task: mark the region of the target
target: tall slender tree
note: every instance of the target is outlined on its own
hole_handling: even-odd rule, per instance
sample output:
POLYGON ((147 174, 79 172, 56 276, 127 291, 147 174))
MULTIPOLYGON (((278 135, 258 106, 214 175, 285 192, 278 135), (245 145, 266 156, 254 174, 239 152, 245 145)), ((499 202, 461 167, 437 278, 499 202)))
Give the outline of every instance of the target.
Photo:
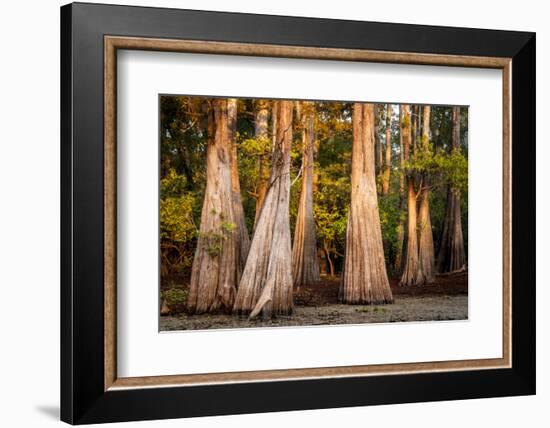
MULTIPOLYGON (((407 172, 406 175, 407 199, 407 241, 404 265, 401 279, 399 285, 404 286, 416 285, 417 274, 419 266, 418 255, 417 216, 417 196, 415 188, 414 177, 413 173, 407 172)), ((409 105, 402 105, 402 118, 400 126, 402 135, 404 158, 404 162, 409 162, 411 158, 411 113, 409 105)))
POLYGON ((238 257, 240 245, 233 203, 231 169, 232 132, 230 128, 227 99, 212 99, 208 120, 208 134, 206 164, 206 186, 201 217, 200 230, 193 263, 188 301, 188 309, 193 313, 214 312, 220 310, 231 310, 240 276, 238 257))
MULTIPOLYGON (((435 273, 434 262, 434 253, 433 234, 431 222, 429 194, 430 196, 430 184, 428 174, 423 174, 421 178, 419 201, 418 226, 419 234, 419 265, 416 282, 418 284, 428 284, 433 282, 435 273)), ((424 105, 422 112, 422 135, 419 149, 426 153, 430 150, 430 105, 424 105)))
POLYGON ((269 145, 268 127, 269 107, 269 102, 266 100, 256 100, 254 103, 254 115, 255 137, 261 149, 258 161, 258 182, 256 190, 256 201, 254 225, 254 228, 258 220, 261 209, 264 201, 269 179, 269 152, 266 150, 269 145))
POLYGON ((291 239, 289 219, 290 175, 290 152, 293 135, 292 130, 293 101, 277 101, 274 106, 277 116, 276 136, 272 158, 270 179, 264 202, 253 237, 247 261, 242 276, 233 309, 234 313, 249 314, 252 319, 261 314, 265 319, 275 315, 291 314, 293 307, 293 291, 291 269, 291 239))
POLYGON ((374 157, 374 135, 375 129, 374 104, 353 103, 353 134, 352 157, 351 199, 346 236, 346 244, 344 268, 340 290, 340 297, 343 302, 353 304, 374 304, 391 303, 393 299, 387 276, 383 248, 376 187, 374 157))
POLYGON ((390 187, 391 169, 391 121, 393 110, 391 104, 387 104, 386 107, 385 134, 385 142, 384 165, 382 179, 382 195, 388 195, 390 187))
POLYGON ((301 190, 296 221, 292 254, 292 263, 293 283, 295 287, 313 284, 320 280, 317 253, 317 244, 313 208, 313 187, 314 165, 314 134, 315 108, 313 102, 301 102, 302 145, 302 177, 301 190))
POLYGON ((414 160, 418 153, 421 148, 422 122, 421 118, 422 114, 421 105, 416 104, 411 107, 411 123, 412 159, 414 160))
POLYGON ((375 168, 377 179, 377 186, 381 188, 381 183, 383 175, 383 149, 382 144, 380 138, 380 109, 377 103, 374 106, 374 129, 375 127, 374 136, 375 139, 374 146, 376 154, 375 161, 376 166, 375 168))
MULTIPOLYGON (((439 252, 437 266, 437 270, 442 273, 453 272, 458 271, 465 268, 466 260, 462 227, 461 212, 461 199, 460 190, 455 186, 449 184, 447 192, 445 215, 439 252)), ((452 107, 452 139, 450 150, 460 152, 460 107, 452 107)))
POLYGON ((228 124, 228 136, 231 146, 231 182, 233 209, 237 236, 238 246, 237 259, 240 271, 241 273, 244 268, 250 245, 250 240, 246 224, 241 195, 241 190, 238 169, 238 160, 236 136, 237 128, 237 119, 238 103, 236 98, 231 98, 227 100, 228 124))
MULTIPOLYGON (((405 215, 404 217, 405 209, 405 200, 404 196, 405 182, 405 176, 403 171, 404 163, 404 155, 403 134, 400 124, 399 129, 399 145, 400 149, 399 154, 399 166, 400 170, 399 177, 399 217, 397 229, 397 234, 396 251, 394 263, 394 268, 396 271, 400 271, 402 267, 402 259, 404 239, 405 232, 404 225, 405 215)), ((403 123, 403 109, 400 105, 399 110, 399 124, 403 123)))

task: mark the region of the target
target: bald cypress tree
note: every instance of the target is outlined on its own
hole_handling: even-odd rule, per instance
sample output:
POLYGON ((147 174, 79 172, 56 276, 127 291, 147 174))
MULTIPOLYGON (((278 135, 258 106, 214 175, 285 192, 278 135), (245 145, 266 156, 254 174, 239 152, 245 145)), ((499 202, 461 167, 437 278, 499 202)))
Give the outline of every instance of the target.
POLYGON ((291 240, 289 216, 290 181, 290 152, 293 135, 292 130, 293 101, 277 101, 274 106, 277 116, 276 136, 273 151, 269 183, 263 206, 257 223, 233 308, 233 312, 239 314, 249 314, 251 319, 261 314, 265 319, 275 315, 289 315, 293 309, 293 291, 291 269, 291 240))
MULTIPOLYGON (((405 233, 405 229, 404 225, 405 221, 405 217, 404 213, 406 212, 404 192, 405 194, 405 175, 403 171, 404 161, 404 154, 403 133, 399 125, 399 145, 400 149, 399 154, 399 164, 400 168, 399 181, 399 209, 398 207, 399 217, 397 231, 396 253, 394 263, 394 269, 399 272, 402 269, 403 249, 405 233)), ((403 120, 403 109, 400 105, 399 110, 399 123, 401 124, 403 120)))
MULTIPOLYGON (((416 284, 419 285, 432 283, 435 277, 433 233, 432 228, 430 210, 430 184, 428 174, 422 174, 420 186, 418 222, 419 238, 419 264, 417 273, 416 284)), ((425 105, 422 110, 422 135, 419 149, 427 153, 430 149, 430 105, 425 105)))
POLYGON ((208 129, 206 163, 206 186, 201 216, 199 236, 193 261, 189 294, 187 303, 189 311, 193 313, 215 312, 221 310, 231 310, 240 278, 240 265, 238 259, 240 244, 237 229, 237 221, 234 209, 231 173, 232 143, 233 134, 229 116, 228 99, 212 99, 208 119, 208 129))
POLYGON ((374 134, 375 130, 374 108, 373 104, 354 103, 353 110, 352 174, 351 181, 351 200, 346 235, 346 244, 344 268, 340 290, 340 298, 344 303, 357 304, 374 304, 391 303, 393 299, 386 271, 378 206, 375 172, 374 147, 375 138, 374 134))
MULTIPOLYGON (((415 179, 413 173, 407 172, 405 177, 406 185, 407 219, 407 243, 405 249, 405 257, 402 274, 399 285, 404 286, 416 285, 417 272, 419 267, 418 252, 417 217, 417 196, 415 188, 415 179)), ((409 162, 411 158, 411 111, 409 105, 401 105, 402 117, 400 127, 400 131, 402 135, 404 158, 404 162, 409 162)))
POLYGON ((241 190, 238 169, 238 162, 236 138, 237 116, 237 99, 232 98, 227 100, 229 138, 231 146, 231 183, 232 195, 233 211, 237 236, 238 245, 237 250, 237 261, 239 270, 241 273, 247 259, 250 244, 250 240, 245 219, 241 196, 241 190))
MULTIPOLYGON (((259 146, 265 149, 269 146, 268 126, 269 108, 269 100, 254 100, 254 120, 255 138, 257 141, 259 146)), ((258 159, 258 183, 256 189, 256 201, 254 223, 254 229, 258 220, 267 190, 269 178, 269 163, 267 150, 263 150, 258 159)))
POLYGON ((313 284, 320 279, 317 251, 317 243, 313 210, 313 186, 314 164, 314 119, 315 112, 313 102, 301 102, 302 148, 302 181, 300 197, 297 214, 292 252, 292 265, 294 287, 313 284))
POLYGON ((383 195, 388 195, 390 189, 391 167, 391 122, 393 110, 391 104, 387 104, 386 107, 385 134, 384 164, 383 169, 382 180, 382 184, 381 186, 383 195))
MULTIPOLYGON (((439 253, 438 255, 437 270, 442 273, 456 272, 465 268, 466 262, 461 216, 461 200, 460 189, 450 184, 447 191, 445 217, 443 227, 439 253)), ((460 152, 460 107, 452 107, 452 142, 450 150, 460 152)))

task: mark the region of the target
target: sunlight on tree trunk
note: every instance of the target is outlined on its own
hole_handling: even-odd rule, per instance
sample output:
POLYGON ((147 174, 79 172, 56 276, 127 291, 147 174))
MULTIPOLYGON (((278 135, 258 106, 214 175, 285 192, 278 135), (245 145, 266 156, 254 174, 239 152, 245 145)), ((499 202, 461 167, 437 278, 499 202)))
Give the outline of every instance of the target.
POLYGON ((378 207, 375 176, 374 153, 374 104, 355 103, 353 109, 352 173, 351 182, 351 199, 346 236, 346 246, 344 268, 340 292, 340 297, 343 302, 353 304, 374 304, 391 303, 393 299, 386 272, 378 207))
MULTIPOLYGON (((269 146, 268 141, 268 130, 269 102, 266 100, 256 100, 254 103, 254 115, 255 137, 258 142, 259 146, 265 149, 269 146)), ((268 153, 266 149, 260 155, 258 161, 258 183, 256 191, 256 201, 254 227, 255 229, 266 194, 269 178, 269 170, 268 153)))
MULTIPOLYGON (((405 200, 404 196, 405 178, 403 170, 404 160, 403 132, 401 130, 401 126, 399 126, 400 166, 401 171, 399 175, 399 217, 397 231, 396 253, 394 263, 394 270, 399 272, 402 268, 402 259, 405 230, 404 228, 405 212, 405 200)), ((403 118, 403 110, 401 106, 399 108, 399 122, 401 125, 403 118)))
POLYGON ((429 212, 429 190, 422 190, 420 196, 418 219, 419 241, 419 264, 416 282, 417 285, 428 284, 434 282, 434 254, 433 237, 430 213, 429 212))
POLYGON ((206 187, 201 217, 200 231, 192 267, 190 289, 188 299, 188 309, 193 313, 215 312, 219 310, 230 310, 233 304, 240 273, 238 258, 240 245, 233 205, 231 171, 231 132, 229 128, 228 103, 227 99, 214 99, 209 113, 206 170, 206 187))
MULTIPOLYGON (((418 220, 419 238, 419 265, 416 282, 417 285, 433 283, 434 279, 434 252, 433 235, 431 222, 429 198, 430 193, 428 177, 425 175, 421 184, 418 220)), ((421 150, 427 153, 430 149, 430 106, 426 105, 423 109, 423 121, 422 125, 421 150)))
POLYGON ((269 318, 274 315, 289 315, 293 309, 293 296, 292 277, 290 269, 291 263, 291 240, 289 218, 290 175, 290 152, 292 140, 292 119, 293 101, 276 101, 274 107, 277 111, 277 120, 276 139, 273 154, 271 171, 268 188, 251 244, 249 254, 241 280, 233 309, 236 314, 249 314, 252 319, 260 314, 265 318, 269 318))
POLYGON ((404 267, 403 272, 399 285, 404 286, 408 286, 417 285, 417 275, 419 267, 418 254, 417 227, 417 202, 416 193, 414 187, 414 179, 408 176, 407 181, 407 242, 404 267))
POLYGON ((293 283, 295 287, 313 284, 320 280, 317 252, 317 244, 313 208, 313 185, 314 163, 314 104, 310 102, 301 102, 302 142, 302 183, 294 236, 292 252, 293 283))
MULTIPOLYGON (((414 178, 411 173, 406 175, 407 193, 407 243, 405 255, 405 259, 402 276, 399 285, 404 286, 416 285, 416 281, 419 263, 418 262, 417 219, 417 198, 414 186, 414 178)), ((405 163, 410 160, 411 138, 411 117, 410 110, 408 105, 402 105, 401 108, 403 113, 400 126, 402 135, 404 158, 405 163)))

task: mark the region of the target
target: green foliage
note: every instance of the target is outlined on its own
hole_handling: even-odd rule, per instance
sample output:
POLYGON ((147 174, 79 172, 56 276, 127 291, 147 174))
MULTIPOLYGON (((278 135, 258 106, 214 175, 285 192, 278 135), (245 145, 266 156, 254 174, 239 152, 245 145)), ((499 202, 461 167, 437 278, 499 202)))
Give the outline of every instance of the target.
POLYGON ((401 221, 405 221, 406 217, 406 212, 400 208, 400 198, 398 193, 391 193, 386 196, 379 196, 379 209, 381 229, 385 248, 385 257, 388 264, 391 262, 390 258, 397 250, 399 244, 398 239, 398 228, 401 221))
MULTIPOLYGON (((260 178, 260 171, 259 167, 261 159, 265 162, 267 167, 263 175, 264 180, 269 177, 269 171, 271 152, 271 140, 268 138, 256 138, 252 135, 243 133, 239 134, 240 140, 237 141, 238 151, 238 158, 239 176, 241 188, 241 195, 245 214, 245 218, 248 230, 252 230, 255 216, 256 200, 260 178)), ((249 132, 253 132, 253 127, 250 126, 249 132)))
POLYGON ((468 161, 464 155, 458 150, 454 150, 451 154, 443 157, 442 168, 441 168, 446 178, 447 183, 448 183, 459 189, 462 193, 467 194, 468 186, 468 161))
MULTIPOLYGON (((207 252, 211 257, 215 257, 221 254, 223 248, 223 244, 228 238, 231 233, 235 230, 237 225, 235 223, 224 221, 221 222, 221 231, 212 231, 214 230, 199 234, 203 239, 205 243, 207 252)), ((219 217, 223 218, 223 214, 221 212, 219 217)))
POLYGON ((429 176, 432 186, 437 186, 452 185, 462 191, 467 191, 468 179, 468 162, 465 156, 459 150, 453 150, 450 154, 442 150, 434 151, 431 146, 427 149, 419 150, 414 155, 410 161, 405 163, 404 168, 404 173, 412 175, 420 175, 429 176))
POLYGON ((251 156, 255 157, 269 154, 271 151, 271 142, 269 138, 254 138, 250 137, 242 140, 239 145, 239 148, 242 153, 249 157, 251 156))
POLYGON ((411 121, 410 116, 403 116, 402 120, 401 121, 401 127, 402 129, 409 128, 411 125, 411 121))
POLYGON ((161 179, 160 188, 160 204, 159 208, 160 224, 161 256, 161 274, 176 273, 183 272, 191 267, 198 233, 195 216, 200 214, 200 199, 193 193, 185 190, 187 186, 187 182, 184 176, 176 173, 174 169, 170 169, 165 177, 161 179))
POLYGON ((345 251, 345 243, 347 223, 351 192, 351 142, 347 133, 341 133, 321 142, 316 167, 318 174, 317 184, 314 194, 314 216, 318 241, 318 246, 328 252, 330 257, 336 262, 337 268, 341 265, 345 251))
POLYGON ((160 218, 161 226, 160 233, 161 239, 166 239, 175 242, 180 242, 184 243, 189 241, 196 237, 197 229, 192 217, 193 201, 194 203, 193 195, 184 195, 177 197, 170 197, 161 199, 160 204, 160 218))
POLYGON ((223 248, 223 243, 227 238, 223 233, 219 233, 214 231, 202 232, 200 237, 204 240, 207 252, 212 257, 219 256, 223 248))
POLYGON ((171 289, 161 291, 161 299, 163 299, 170 305, 180 304, 186 302, 188 297, 188 290, 183 289, 179 288, 169 288, 171 289))
POLYGON ((176 173, 174 169, 170 169, 167 176, 161 180, 160 187, 160 220, 161 228, 160 232, 161 238, 176 242, 187 242, 195 238, 198 229, 195 223, 193 215, 196 203, 196 199, 194 195, 183 190, 186 188, 186 180, 183 176, 176 173))
POLYGON ((222 222, 222 224, 221 226, 223 231, 227 233, 229 233, 233 232, 236 228, 236 224, 231 222, 222 222))

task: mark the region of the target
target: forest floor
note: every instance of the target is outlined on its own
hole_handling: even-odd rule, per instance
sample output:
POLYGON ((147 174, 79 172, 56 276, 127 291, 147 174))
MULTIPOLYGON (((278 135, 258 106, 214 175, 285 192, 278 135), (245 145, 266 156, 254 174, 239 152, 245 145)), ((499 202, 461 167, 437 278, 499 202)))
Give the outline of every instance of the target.
POLYGON ((320 325, 378 323, 420 321, 463 320, 468 318, 468 277, 466 272, 453 275, 438 276, 434 284, 418 287, 398 287, 398 279, 389 280, 394 298, 394 303, 389 305, 347 305, 339 303, 338 298, 339 278, 324 278, 316 285, 303 287, 295 291, 295 304, 294 313, 290 316, 282 316, 269 320, 250 320, 246 317, 218 314, 188 315, 179 307, 174 307, 170 315, 162 316, 160 322, 160 331, 265 327, 320 325))

